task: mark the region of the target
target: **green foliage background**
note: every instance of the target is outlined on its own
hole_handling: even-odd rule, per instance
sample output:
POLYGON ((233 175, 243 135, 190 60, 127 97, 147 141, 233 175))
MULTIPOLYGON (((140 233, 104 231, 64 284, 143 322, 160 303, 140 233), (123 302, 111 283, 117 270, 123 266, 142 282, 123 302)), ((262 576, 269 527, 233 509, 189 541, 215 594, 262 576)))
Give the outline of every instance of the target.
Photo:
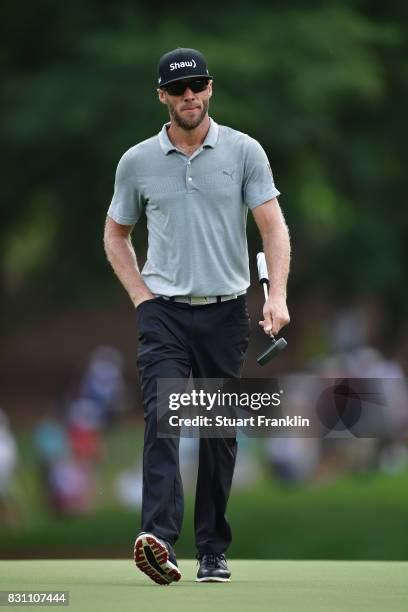
MULTIPOLYGON (((43 397, 31 406, 37 378, 57 387, 62 379, 52 367, 56 352, 46 362, 35 339, 41 337, 48 316, 64 311, 95 313, 94 304, 106 304, 121 291, 106 261, 102 245, 103 224, 111 197, 117 162, 127 148, 159 131, 167 116, 155 93, 157 59, 175 46, 198 47, 207 57, 215 82, 210 114, 218 121, 256 137, 267 151, 281 195, 280 201, 292 235, 293 259, 289 290, 290 313, 301 310, 313 294, 331 308, 361 299, 378 305, 387 315, 390 344, 405 336, 408 286, 405 280, 408 257, 406 192, 408 71, 407 58, 408 4, 399 0, 278 1, 181 3, 136 0, 26 1, 4 5, 0 25, 1 108, 0 119, 2 183, 0 238, 0 353, 7 353, 7 342, 25 326, 38 329, 28 359, 20 346, 2 380, 19 364, 7 397, 35 412, 43 397), (27 396, 17 397, 25 385, 27 396)), ((269 483, 241 496, 230 509, 239 548, 231 554, 302 558, 363 558, 405 559, 406 473, 391 482, 382 477, 362 489, 358 480, 344 481, 324 491, 281 491, 269 483), (265 549, 254 552, 244 531, 254 515, 265 534, 265 549), (383 533, 378 537, 378 524, 383 524, 383 533)), ((137 526, 137 517, 124 511, 120 518, 106 507, 100 515, 53 527, 40 516, 32 531, 1 533, 0 549, 18 556, 41 549, 46 532, 50 534, 49 551, 83 541, 84 549, 95 551, 103 525, 110 553, 124 555, 137 526)), ((191 499, 180 553, 190 555, 193 545, 191 499)), ((313 311, 306 321, 314 350, 319 342, 313 311)), ((142 258, 146 238, 143 223, 135 229, 135 242, 142 258)), ((61 367, 79 367, 72 348, 61 367)), ((250 218, 249 236, 253 243, 259 239, 250 218)), ((64 353, 63 334, 63 323, 57 351, 64 353)), ((292 326, 298 344, 300 323, 292 326)), ((85 336, 86 322, 74 343, 85 336)), ((30 472, 23 468, 28 489, 30 472)), ((48 350, 54 343, 51 330, 48 350)))
MULTIPOLYGON (((1 265, 0 296, 8 304, 3 321, 3 330, 21 315, 22 302, 41 312, 117 290, 117 285, 107 269, 101 243, 105 215, 111 196, 116 165, 123 152, 135 143, 158 132, 167 115, 155 96, 156 64, 161 54, 176 46, 194 46, 205 52, 215 79, 211 113, 217 121, 251 134, 262 143, 269 155, 293 241, 294 254, 290 293, 297 304, 307 292, 323 289, 329 300, 364 295, 380 301, 391 310, 396 330, 401 325, 408 294, 404 271, 407 258, 405 195, 406 191, 407 5, 400 1, 363 0, 323 2, 198 3, 194 5, 160 2, 86 0, 62 4, 47 0, 37 3, 7 3, 1 23, 2 108, 0 125, 2 141, 2 222, 0 226, 1 265)), ((136 232, 144 242, 143 231, 136 232)))

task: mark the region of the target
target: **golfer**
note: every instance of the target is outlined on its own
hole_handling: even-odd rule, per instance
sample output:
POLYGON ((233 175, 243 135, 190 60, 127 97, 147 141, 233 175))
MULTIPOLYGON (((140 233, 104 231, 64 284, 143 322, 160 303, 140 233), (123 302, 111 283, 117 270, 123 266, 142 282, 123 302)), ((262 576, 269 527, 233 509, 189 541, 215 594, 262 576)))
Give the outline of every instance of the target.
MULTIPOLYGON (((278 193, 265 152, 257 141, 243 133, 216 123, 207 113, 214 86, 204 56, 195 49, 178 48, 161 56, 158 68, 158 99, 168 108, 170 119, 158 134, 130 148, 118 163, 113 197, 107 216, 104 241, 107 258, 136 308, 139 332, 138 361, 145 416, 143 475, 142 529, 135 542, 134 556, 137 567, 160 585, 181 579, 173 547, 180 534, 183 518, 183 489, 180 475, 177 438, 158 438, 157 433, 157 379, 165 378, 236 378, 240 376, 248 346, 250 326, 245 294, 250 283, 246 229, 247 211, 251 210, 261 235, 270 279, 270 291, 260 323, 267 335, 275 334, 290 321, 286 304, 286 288, 290 256, 289 234, 277 199, 278 193), (147 261, 140 273, 130 236, 143 210, 147 216, 148 239, 147 261)), ((229 582, 230 574, 225 555, 231 541, 231 530, 225 516, 236 461, 237 443, 233 438, 201 438, 200 443, 194 519, 198 564, 197 581, 229 582)))

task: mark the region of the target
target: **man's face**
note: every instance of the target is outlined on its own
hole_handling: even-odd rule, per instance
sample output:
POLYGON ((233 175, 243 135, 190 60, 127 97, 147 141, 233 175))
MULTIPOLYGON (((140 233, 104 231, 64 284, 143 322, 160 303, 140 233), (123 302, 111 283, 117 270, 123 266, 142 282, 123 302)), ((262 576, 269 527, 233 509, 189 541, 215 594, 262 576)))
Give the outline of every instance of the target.
POLYGON ((185 91, 180 95, 173 95, 164 88, 158 89, 158 95, 161 102, 167 105, 171 119, 180 127, 185 130, 192 130, 198 127, 206 116, 208 111, 209 101, 212 94, 212 81, 208 81, 206 88, 202 91, 195 93, 189 85, 189 81, 185 80, 185 91))

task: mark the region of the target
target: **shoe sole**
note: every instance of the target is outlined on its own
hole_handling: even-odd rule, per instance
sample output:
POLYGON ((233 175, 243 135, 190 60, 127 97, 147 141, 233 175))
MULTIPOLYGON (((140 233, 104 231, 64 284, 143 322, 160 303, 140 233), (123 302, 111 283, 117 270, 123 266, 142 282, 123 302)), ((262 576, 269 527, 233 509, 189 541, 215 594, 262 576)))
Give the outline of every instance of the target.
POLYGON ((167 548, 151 534, 143 534, 136 539, 134 549, 134 560, 137 567, 152 580, 160 585, 168 585, 172 582, 178 582, 182 576, 177 567, 169 561, 169 554, 167 548))
POLYGON ((223 583, 232 581, 230 579, 230 578, 210 577, 206 577, 202 578, 198 578, 197 577, 196 582, 218 582, 223 583))

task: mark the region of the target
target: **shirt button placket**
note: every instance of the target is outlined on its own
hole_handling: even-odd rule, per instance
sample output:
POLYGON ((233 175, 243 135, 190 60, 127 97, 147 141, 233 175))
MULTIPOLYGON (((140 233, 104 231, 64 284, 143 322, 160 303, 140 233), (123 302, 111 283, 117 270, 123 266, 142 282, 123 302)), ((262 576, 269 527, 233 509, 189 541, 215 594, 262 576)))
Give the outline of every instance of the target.
POLYGON ((190 176, 191 168, 191 162, 189 159, 187 162, 187 169, 186 173, 187 179, 187 188, 190 192, 192 185, 192 177, 190 176))

